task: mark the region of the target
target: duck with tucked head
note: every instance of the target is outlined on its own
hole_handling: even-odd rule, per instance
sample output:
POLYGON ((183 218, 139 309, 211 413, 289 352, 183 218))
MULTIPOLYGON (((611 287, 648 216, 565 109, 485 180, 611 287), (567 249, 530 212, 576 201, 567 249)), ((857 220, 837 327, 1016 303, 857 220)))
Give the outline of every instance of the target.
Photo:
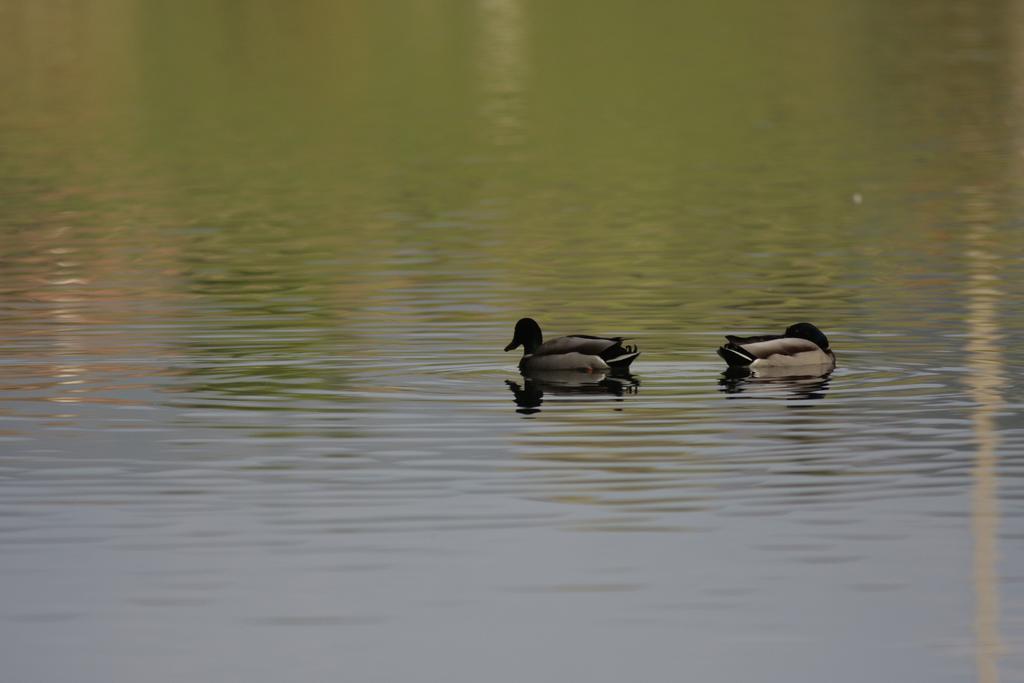
POLYGON ((811 366, 818 366, 831 370, 835 365, 835 355, 830 348, 828 339, 814 324, 802 322, 788 327, 782 335, 766 335, 746 337, 726 335, 727 343, 716 351, 731 367, 768 368, 793 368, 811 366))
POLYGON ((585 335, 572 335, 557 338, 544 342, 540 325, 531 318, 522 318, 516 324, 513 339, 505 348, 506 352, 522 345, 525 351, 518 365, 522 373, 541 371, 560 371, 571 370, 588 372, 614 370, 625 371, 640 353, 632 346, 623 346, 621 337, 609 338, 585 335))

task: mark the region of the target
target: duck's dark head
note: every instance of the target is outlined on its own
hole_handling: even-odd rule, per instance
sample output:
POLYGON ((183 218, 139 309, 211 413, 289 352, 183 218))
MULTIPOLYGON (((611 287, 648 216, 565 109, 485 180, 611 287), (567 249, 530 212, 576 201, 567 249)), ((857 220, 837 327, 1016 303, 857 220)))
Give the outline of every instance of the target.
POLYGON ((802 322, 791 325, 787 328, 784 336, 804 339, 813 342, 825 351, 829 351, 829 342, 825 334, 813 324, 806 322, 802 322))
POLYGON ((541 344, 543 340, 541 329, 538 323, 531 318, 522 318, 516 324, 512 341, 504 348, 506 352, 522 345, 526 354, 532 354, 541 344))

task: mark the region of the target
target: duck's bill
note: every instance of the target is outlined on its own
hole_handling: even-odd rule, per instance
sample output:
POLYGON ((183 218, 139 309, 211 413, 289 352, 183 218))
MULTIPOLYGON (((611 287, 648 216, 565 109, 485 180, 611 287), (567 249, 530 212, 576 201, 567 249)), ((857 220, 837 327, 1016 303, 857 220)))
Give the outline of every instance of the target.
POLYGON ((509 351, 517 347, 518 343, 514 341, 511 341, 504 349, 505 352, 509 351))

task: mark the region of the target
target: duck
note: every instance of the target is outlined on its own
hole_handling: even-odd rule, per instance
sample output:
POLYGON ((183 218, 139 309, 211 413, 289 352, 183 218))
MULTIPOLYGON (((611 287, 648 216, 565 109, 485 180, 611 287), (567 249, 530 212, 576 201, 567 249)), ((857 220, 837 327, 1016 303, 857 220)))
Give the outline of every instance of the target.
POLYGON ((522 373, 553 371, 572 371, 595 372, 612 370, 625 371, 640 353, 635 346, 624 346, 622 337, 609 338, 586 335, 572 335, 560 337, 544 342, 541 327, 533 318, 522 318, 516 323, 512 341, 504 348, 506 352, 523 345, 524 352, 518 366, 522 373))
POLYGON ((765 335, 746 337, 726 335, 727 343, 717 349, 717 353, 732 367, 765 368, 791 368, 811 366, 824 366, 830 370, 835 367, 836 359, 834 352, 830 348, 828 339, 820 329, 808 322, 801 322, 789 326, 782 335, 765 335))

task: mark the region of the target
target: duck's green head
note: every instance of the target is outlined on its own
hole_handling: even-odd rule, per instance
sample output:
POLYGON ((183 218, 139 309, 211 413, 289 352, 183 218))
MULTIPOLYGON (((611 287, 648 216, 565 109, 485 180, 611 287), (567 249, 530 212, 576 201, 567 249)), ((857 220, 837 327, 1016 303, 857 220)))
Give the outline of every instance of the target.
POLYGON ((506 352, 522 345, 526 354, 531 354, 535 352, 536 348, 540 346, 543 340, 541 329, 538 323, 531 318, 522 318, 516 324, 512 341, 504 348, 506 352))
POLYGON ((785 336, 803 339, 813 342, 825 351, 829 351, 829 342, 825 334, 813 324, 806 322, 802 322, 791 325, 785 330, 785 336))

